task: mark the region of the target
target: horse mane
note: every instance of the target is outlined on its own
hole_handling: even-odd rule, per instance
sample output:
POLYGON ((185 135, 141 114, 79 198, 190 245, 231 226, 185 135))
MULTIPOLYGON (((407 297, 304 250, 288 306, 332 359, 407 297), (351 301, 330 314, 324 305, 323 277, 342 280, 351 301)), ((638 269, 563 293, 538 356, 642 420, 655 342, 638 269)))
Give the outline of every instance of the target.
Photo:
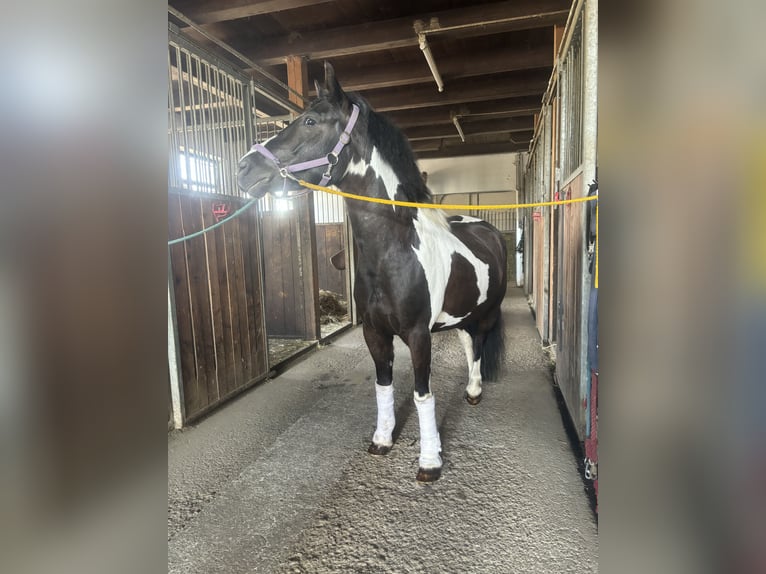
POLYGON ((358 105, 367 118, 367 134, 369 147, 374 146, 385 160, 390 164, 400 181, 401 186, 400 193, 405 201, 424 203, 433 203, 433 197, 425 182, 418 167, 409 142, 400 129, 393 124, 387 117, 373 110, 364 98, 355 93, 349 93, 348 97, 352 102, 358 105))

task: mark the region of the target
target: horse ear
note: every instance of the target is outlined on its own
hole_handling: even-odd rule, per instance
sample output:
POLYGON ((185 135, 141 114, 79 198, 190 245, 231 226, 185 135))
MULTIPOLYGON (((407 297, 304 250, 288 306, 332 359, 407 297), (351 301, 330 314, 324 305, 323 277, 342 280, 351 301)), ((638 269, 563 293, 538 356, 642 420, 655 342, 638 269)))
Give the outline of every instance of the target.
POLYGON ((323 85, 319 85, 321 84, 315 79, 314 82, 315 88, 317 95, 318 98, 322 98, 327 96, 327 91, 325 90, 323 85))
POLYGON ((324 64, 325 77, 323 89, 317 92, 321 97, 326 96, 328 100, 339 103, 343 101, 345 94, 342 89, 336 78, 333 66, 326 60, 324 64))

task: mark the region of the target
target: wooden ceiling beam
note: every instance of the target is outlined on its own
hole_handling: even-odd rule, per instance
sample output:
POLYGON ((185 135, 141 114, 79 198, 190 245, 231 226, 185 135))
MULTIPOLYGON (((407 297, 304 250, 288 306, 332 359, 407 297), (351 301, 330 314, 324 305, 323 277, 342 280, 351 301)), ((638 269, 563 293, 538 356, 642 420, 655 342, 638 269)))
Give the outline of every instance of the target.
POLYGON ((182 4, 178 9, 195 22, 204 25, 228 21, 298 8, 302 8, 330 2, 334 0, 203 0, 182 4))
MULTIPOLYGON (((533 121, 531 117, 473 121, 461 120, 461 127, 466 137, 478 135, 520 132, 529 132, 533 130, 533 121)), ((447 125, 417 126, 403 131, 410 141, 445 138, 456 138, 460 137, 453 124, 447 125)))
MULTIPOLYGON (((549 46, 541 45, 528 49, 498 50, 482 53, 472 53, 468 56, 457 58, 443 58, 436 56, 438 68, 447 88, 452 80, 498 73, 527 70, 546 67, 552 67, 553 61, 549 46)), ((433 82, 433 77, 423 57, 413 61, 374 67, 360 70, 345 68, 341 65, 335 67, 336 74, 347 91, 360 91, 433 82)), ((312 88, 311 95, 316 95, 312 88)))
POLYGON ((405 128, 424 125, 447 124, 452 124, 450 113, 454 112, 468 119, 479 117, 503 117, 530 116, 539 110, 541 106, 541 98, 537 96, 528 96, 519 98, 511 98, 489 101, 473 102, 461 105, 451 105, 409 110, 388 111, 385 115, 400 128, 405 128))
POLYGON ((482 24, 448 32, 453 37, 468 37, 565 24, 569 9, 569 0, 508 0, 497 2, 393 19, 300 34, 293 34, 267 40, 258 48, 245 52, 247 56, 265 66, 283 63, 288 55, 301 55, 313 60, 347 56, 368 52, 400 48, 419 45, 413 26, 416 19, 427 23, 438 21, 439 26, 444 28, 477 24, 482 24))
POLYGON ((489 78, 480 81, 468 80, 457 81, 440 93, 434 86, 425 84, 405 89, 382 90, 365 94, 366 98, 376 111, 381 112, 457 104, 523 96, 537 96, 541 97, 547 86, 549 71, 545 70, 517 77, 489 78))

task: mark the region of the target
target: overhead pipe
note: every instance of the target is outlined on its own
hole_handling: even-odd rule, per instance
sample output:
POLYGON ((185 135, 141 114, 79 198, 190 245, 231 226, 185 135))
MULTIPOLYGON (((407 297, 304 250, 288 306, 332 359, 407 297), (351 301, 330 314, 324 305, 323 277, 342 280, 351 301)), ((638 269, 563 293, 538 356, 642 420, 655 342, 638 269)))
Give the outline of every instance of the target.
POLYGON ((444 85, 440 74, 437 67, 426 38, 426 34, 418 31, 419 46, 425 57, 431 72, 437 85, 439 92, 443 92, 444 85))
POLYGON ((464 143, 465 141, 465 136, 461 126, 459 122, 459 117, 457 113, 451 112, 451 119, 457 130, 462 142, 464 143))

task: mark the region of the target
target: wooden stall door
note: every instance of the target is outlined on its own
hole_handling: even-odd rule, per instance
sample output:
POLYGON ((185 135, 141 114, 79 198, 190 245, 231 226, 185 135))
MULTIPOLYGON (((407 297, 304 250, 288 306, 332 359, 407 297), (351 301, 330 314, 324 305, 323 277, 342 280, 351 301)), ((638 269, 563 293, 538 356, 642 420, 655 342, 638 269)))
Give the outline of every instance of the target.
MULTIPOLYGON (((250 209, 235 219, 203 235, 169 247, 170 269, 173 287, 179 354, 178 360, 183 393, 186 421, 202 414, 215 405, 266 377, 268 371, 266 335, 264 325, 258 221, 255 209, 250 209)), ((186 192, 170 192, 168 196, 169 238, 176 238, 212 226, 223 212, 231 213, 243 205, 244 201, 236 197, 186 192)))

